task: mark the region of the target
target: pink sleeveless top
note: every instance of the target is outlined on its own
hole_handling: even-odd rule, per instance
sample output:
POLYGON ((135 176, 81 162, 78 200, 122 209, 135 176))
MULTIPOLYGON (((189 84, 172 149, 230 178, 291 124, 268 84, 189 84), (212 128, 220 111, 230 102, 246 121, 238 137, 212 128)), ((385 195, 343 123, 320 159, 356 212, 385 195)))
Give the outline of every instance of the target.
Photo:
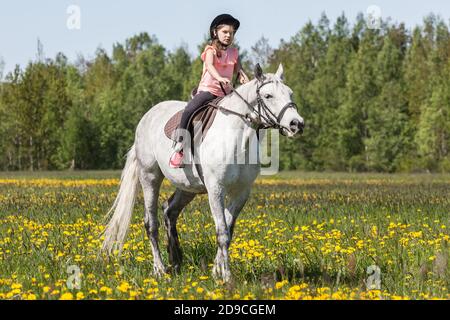
MULTIPOLYGON (((219 58, 217 57, 215 48, 209 45, 208 44, 201 55, 202 62, 206 60, 206 52, 213 49, 214 55, 213 65, 221 76, 227 78, 231 81, 233 76, 235 64, 237 63, 238 59, 238 48, 229 48, 221 52, 222 56, 219 58)), ((208 91, 213 94, 220 97, 225 96, 221 88, 218 80, 216 80, 207 70, 204 62, 202 76, 198 88, 198 92, 203 91, 208 91)), ((231 90, 228 85, 224 87, 228 95, 231 90)))

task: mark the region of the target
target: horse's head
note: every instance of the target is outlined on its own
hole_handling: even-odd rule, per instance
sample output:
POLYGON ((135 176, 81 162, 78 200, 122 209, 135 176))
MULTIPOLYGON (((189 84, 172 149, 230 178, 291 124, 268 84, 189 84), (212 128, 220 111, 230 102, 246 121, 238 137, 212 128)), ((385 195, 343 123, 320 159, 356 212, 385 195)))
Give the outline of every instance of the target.
POLYGON ((297 111, 297 107, 292 98, 293 92, 288 86, 283 83, 284 79, 284 73, 282 65, 280 64, 276 73, 274 74, 263 74, 262 69, 258 63, 255 68, 255 77, 257 81, 257 98, 259 105, 264 109, 265 118, 262 119, 262 123, 267 126, 279 127, 281 134, 290 137, 292 137, 298 133, 302 134, 304 127, 304 120, 297 111))

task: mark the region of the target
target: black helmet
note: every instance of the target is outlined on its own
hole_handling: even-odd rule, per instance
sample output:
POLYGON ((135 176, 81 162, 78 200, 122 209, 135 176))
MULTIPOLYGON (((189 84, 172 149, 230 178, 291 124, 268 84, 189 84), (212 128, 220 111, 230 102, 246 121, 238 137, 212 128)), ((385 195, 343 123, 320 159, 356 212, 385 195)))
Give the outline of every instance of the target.
POLYGON ((213 32, 216 27, 222 24, 229 24, 234 26, 235 33, 239 28, 240 24, 239 20, 236 19, 232 16, 228 14, 222 14, 218 16, 212 21, 210 28, 210 35, 211 39, 214 39, 214 32, 213 32))

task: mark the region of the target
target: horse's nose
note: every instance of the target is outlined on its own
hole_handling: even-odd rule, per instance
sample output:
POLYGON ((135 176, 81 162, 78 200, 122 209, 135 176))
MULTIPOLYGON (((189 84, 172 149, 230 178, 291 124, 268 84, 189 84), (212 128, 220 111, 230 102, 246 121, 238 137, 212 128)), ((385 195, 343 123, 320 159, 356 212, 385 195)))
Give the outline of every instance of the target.
POLYGON ((294 134, 299 133, 297 132, 303 133, 304 126, 304 122, 296 119, 295 119, 290 122, 290 129, 294 134))

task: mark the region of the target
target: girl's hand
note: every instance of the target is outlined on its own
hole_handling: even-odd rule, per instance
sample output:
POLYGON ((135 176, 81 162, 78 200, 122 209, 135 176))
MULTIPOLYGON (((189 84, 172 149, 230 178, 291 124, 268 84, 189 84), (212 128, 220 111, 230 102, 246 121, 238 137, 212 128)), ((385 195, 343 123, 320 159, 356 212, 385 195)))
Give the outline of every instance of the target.
POLYGON ((217 79, 221 84, 222 82, 222 84, 227 86, 231 84, 231 82, 228 78, 222 77, 221 77, 217 79))
POLYGON ((241 70, 239 73, 239 80, 241 84, 245 84, 245 83, 249 82, 249 79, 245 73, 241 70))

